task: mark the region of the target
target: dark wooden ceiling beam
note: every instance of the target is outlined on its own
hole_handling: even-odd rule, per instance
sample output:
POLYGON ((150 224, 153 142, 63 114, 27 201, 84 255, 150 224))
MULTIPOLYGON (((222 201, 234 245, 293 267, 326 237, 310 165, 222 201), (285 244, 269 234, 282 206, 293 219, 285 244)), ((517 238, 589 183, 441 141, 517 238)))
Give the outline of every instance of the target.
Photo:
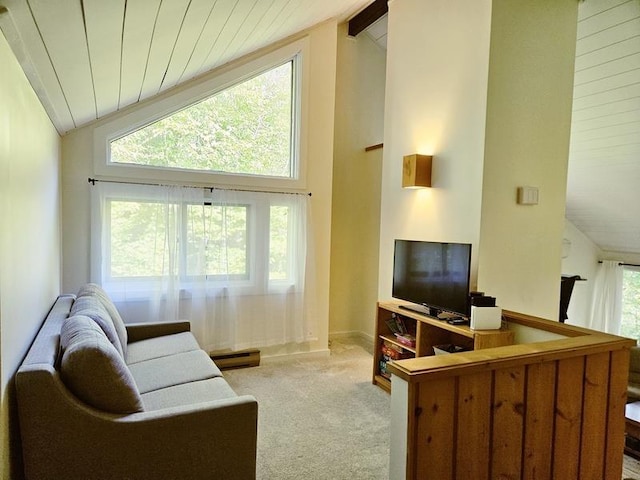
POLYGON ((348 36, 356 36, 388 12, 387 0, 376 0, 368 6, 349 21, 348 30, 348 36))

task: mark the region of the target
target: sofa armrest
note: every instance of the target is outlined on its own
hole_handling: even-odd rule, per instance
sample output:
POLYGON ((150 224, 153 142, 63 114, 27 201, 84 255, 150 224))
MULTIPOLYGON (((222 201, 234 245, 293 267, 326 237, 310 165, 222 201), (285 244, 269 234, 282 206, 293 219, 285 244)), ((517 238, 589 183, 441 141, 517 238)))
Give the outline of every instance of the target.
POLYGON ((165 322, 143 323, 131 323, 125 324, 126 330, 127 330, 128 342, 134 342, 151 338, 191 331, 190 330, 190 321, 178 321, 176 322, 165 322))
POLYGON ((256 459, 258 404, 253 396, 246 395, 237 397, 131 415, 122 418, 116 422, 120 428, 114 428, 114 437, 128 448, 119 447, 110 453, 114 463, 125 461, 128 467, 108 478, 125 478, 126 474, 133 478, 173 478, 179 470, 185 473, 179 478, 215 478, 253 480, 256 474, 256 459))

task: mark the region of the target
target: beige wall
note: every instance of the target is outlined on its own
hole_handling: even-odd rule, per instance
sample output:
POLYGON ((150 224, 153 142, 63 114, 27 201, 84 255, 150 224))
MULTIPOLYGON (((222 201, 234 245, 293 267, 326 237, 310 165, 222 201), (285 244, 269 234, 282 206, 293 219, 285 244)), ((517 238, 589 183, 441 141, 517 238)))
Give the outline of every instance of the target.
POLYGON ((473 247, 471 285, 496 297, 502 307, 557 319, 559 296, 562 242, 577 10, 575 0, 537 0, 523 3, 509 0, 429 0, 390 1, 389 19, 381 225, 379 296, 387 299, 391 294, 393 238, 472 243, 473 247), (432 189, 404 192, 400 186, 402 156, 413 153, 434 154, 432 189), (540 205, 533 207, 516 206, 516 187, 530 184, 540 188, 540 205))
POLYGON ((453 2, 446 0, 396 0, 389 3, 387 68, 381 221, 379 297, 383 299, 391 297, 394 238, 472 243, 472 271, 476 271, 482 192, 482 183, 491 5, 488 1, 468 0, 453 2), (421 190, 402 190, 401 185, 402 157, 411 153, 433 154, 432 188, 421 190))
POLYGON ((0 34, 0 337, 1 402, 0 421, 2 464, 1 479, 18 479, 22 477, 14 397, 13 377, 41 323, 60 291, 60 184, 59 180, 60 144, 59 138, 2 34, 0 34))
POLYGON ((484 168, 478 275, 478 288, 493 294, 504 308, 552 319, 558 318, 562 244, 566 193, 566 177, 569 145, 578 3, 574 0, 539 0, 515 3, 511 0, 493 0, 486 142, 484 168), (523 206, 516 203, 516 188, 523 185, 539 187, 539 205, 523 206))
MULTIPOLYGON (((307 32, 309 44, 309 57, 302 59, 309 74, 302 88, 308 92, 303 101, 307 108, 302 112, 308 134, 303 138, 302 153, 307 163, 306 190, 312 192, 311 202, 313 227, 313 245, 315 256, 316 285, 311 289, 316 295, 314 303, 319 325, 317 341, 307 345, 290 346, 286 348, 263 351, 266 356, 303 351, 327 350, 329 303, 329 266, 331 231, 331 197, 334 121, 337 27, 335 23, 327 22, 307 32)), ((89 279, 90 187, 86 178, 95 176, 93 157, 94 129, 108 122, 130 114, 134 117, 137 110, 173 95, 179 95, 194 82, 166 93, 151 101, 125 110, 104 120, 74 131, 64 137, 62 146, 63 168, 63 226, 65 234, 64 248, 63 289, 68 292, 74 292, 89 279)), ((217 71, 195 81, 202 82, 221 73, 217 71)), ((226 71, 241 62, 223 68, 222 72, 226 71)), ((260 56, 256 53, 250 59, 260 56)))
POLYGON ((354 38, 347 35, 347 23, 338 27, 338 39, 333 177, 332 225, 329 330, 332 336, 357 332, 372 339, 373 335, 378 280, 379 228, 382 149, 365 152, 365 147, 382 143, 384 128, 384 92, 386 61, 386 53, 365 34, 354 38))

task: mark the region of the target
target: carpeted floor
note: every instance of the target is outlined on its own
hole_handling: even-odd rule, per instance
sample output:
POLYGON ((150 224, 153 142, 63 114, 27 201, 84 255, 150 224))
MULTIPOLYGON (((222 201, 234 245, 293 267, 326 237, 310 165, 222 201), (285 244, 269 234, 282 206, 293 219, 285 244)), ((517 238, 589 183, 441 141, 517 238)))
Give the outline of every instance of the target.
MULTIPOLYGON (((309 359, 268 360, 258 367, 225 371, 225 377, 238 394, 252 394, 257 398, 259 405, 257 480, 388 480, 390 396, 371 384, 372 356, 360 345, 333 340, 330 357, 309 359)), ((625 455, 622 479, 640 480, 640 462, 625 455)))
POLYGON ((225 371, 225 377, 238 394, 252 394, 257 398, 259 405, 257 476, 258 480, 314 480, 318 479, 345 480, 371 480, 388 479, 390 395, 371 384, 372 356, 360 345, 332 341, 331 356, 325 358, 266 361, 259 367, 225 371))
POLYGON ((634 458, 630 456, 625 455, 624 458, 623 469, 623 473, 622 478, 625 480, 640 480, 640 462, 634 458))

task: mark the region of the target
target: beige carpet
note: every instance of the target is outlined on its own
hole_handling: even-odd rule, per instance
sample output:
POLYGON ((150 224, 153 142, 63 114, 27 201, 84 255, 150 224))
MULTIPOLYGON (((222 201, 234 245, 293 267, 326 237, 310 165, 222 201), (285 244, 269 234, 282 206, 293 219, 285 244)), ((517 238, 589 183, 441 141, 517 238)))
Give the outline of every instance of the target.
MULTIPOLYGON (((333 341, 329 358, 268 361, 259 367, 225 371, 225 377, 238 394, 252 394, 257 398, 259 405, 257 476, 258 480, 388 480, 389 430, 389 410, 390 396, 371 384, 372 356, 361 345, 333 341)), ((625 455, 622 479, 640 480, 640 462, 625 455)))
POLYGON ((623 473, 622 478, 626 480, 640 480, 640 462, 632 457, 625 455, 624 458, 623 469, 623 473))
POLYGON ((309 360, 297 359, 276 362, 268 360, 258 367, 225 371, 225 376, 232 387, 238 394, 253 394, 259 402, 257 478, 261 480, 314 480, 318 479, 337 480, 372 480, 388 478, 390 396, 371 383, 372 357, 362 346, 333 341, 329 357, 309 360))

